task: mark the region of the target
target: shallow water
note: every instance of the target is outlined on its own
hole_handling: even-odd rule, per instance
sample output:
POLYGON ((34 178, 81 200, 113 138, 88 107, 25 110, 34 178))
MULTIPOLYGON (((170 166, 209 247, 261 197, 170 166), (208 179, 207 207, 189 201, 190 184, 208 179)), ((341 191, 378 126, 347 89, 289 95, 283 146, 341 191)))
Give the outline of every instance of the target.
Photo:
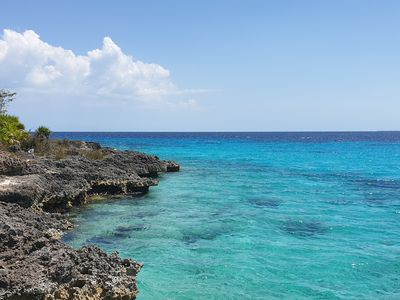
POLYGON ((146 264, 139 275, 140 299, 400 299, 400 133, 377 133, 224 133, 203 134, 181 133, 59 133, 55 136, 97 141, 105 145, 121 149, 133 149, 155 154, 162 158, 178 160, 182 166, 181 172, 168 174, 162 177, 160 184, 143 197, 98 202, 77 210, 74 219, 77 228, 64 237, 73 246, 95 243, 107 251, 118 250, 123 257, 132 257, 146 264))

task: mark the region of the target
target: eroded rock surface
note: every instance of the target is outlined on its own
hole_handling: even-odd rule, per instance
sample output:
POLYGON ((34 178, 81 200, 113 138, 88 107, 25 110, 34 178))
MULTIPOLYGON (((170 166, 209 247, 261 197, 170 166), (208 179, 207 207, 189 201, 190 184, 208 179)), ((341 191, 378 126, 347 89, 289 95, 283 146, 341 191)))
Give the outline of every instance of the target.
POLYGON ((62 215, 47 213, 29 208, 23 208, 16 204, 0 202, 0 216, 2 217, 0 225, 0 299, 134 299, 138 292, 135 279, 142 265, 130 259, 121 259, 116 253, 109 255, 95 246, 89 246, 76 250, 60 241, 61 233, 72 225, 62 215))
POLYGON ((63 145, 69 152, 62 157, 46 156, 35 156, 22 152, 13 153, 0 151, 0 299, 24 300, 29 299, 135 299, 137 294, 136 276, 142 265, 132 259, 121 259, 116 252, 110 255, 95 246, 87 246, 76 250, 60 240, 64 231, 73 225, 67 221, 67 215, 54 212, 65 212, 69 207, 87 202, 91 195, 134 194, 146 192, 149 187, 158 183, 157 178, 161 173, 179 171, 179 165, 171 161, 162 161, 157 157, 131 151, 119 151, 102 147, 95 143, 63 141, 63 145))
POLYGON ((131 151, 119 151, 101 147, 97 144, 80 142, 80 147, 73 145, 77 155, 69 155, 62 159, 58 159, 22 154, 18 155, 6 152, 0 152, 0 201, 16 203, 25 207, 33 206, 47 211, 64 210, 74 205, 79 205, 86 202, 89 196, 95 194, 133 194, 147 192, 150 186, 156 185, 159 174, 167 172, 179 171, 179 165, 171 161, 162 161, 158 157, 131 151), (92 153, 89 151, 100 151, 101 159, 91 159, 77 153, 92 153))

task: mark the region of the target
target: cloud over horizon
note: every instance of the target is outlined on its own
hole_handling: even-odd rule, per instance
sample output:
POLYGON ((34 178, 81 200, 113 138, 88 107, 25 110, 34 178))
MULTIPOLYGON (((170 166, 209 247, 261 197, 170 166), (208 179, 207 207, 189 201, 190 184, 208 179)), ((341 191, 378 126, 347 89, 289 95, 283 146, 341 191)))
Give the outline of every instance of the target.
POLYGON ((142 101, 161 100, 164 96, 181 94, 185 92, 178 90, 171 80, 169 70, 157 64, 142 62, 124 53, 118 45, 116 45, 110 37, 104 37, 102 48, 88 51, 86 55, 76 55, 73 51, 51 45, 43 41, 38 34, 31 29, 21 33, 5 28, 0 44, 0 79, 3 85, 8 88, 30 89, 34 92, 39 92, 44 89, 48 92, 118 97, 130 100, 142 101))

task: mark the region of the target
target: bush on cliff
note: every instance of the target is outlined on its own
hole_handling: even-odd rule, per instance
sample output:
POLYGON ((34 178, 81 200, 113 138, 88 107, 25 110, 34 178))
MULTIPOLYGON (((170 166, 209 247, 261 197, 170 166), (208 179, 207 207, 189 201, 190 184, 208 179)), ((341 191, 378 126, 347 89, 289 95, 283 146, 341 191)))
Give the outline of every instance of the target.
POLYGON ((26 131, 24 125, 20 122, 18 118, 14 116, 4 114, 0 114, 0 140, 2 144, 7 146, 19 144, 25 140, 30 136, 26 131))
POLYGON ((7 147, 13 145, 20 145, 23 141, 27 139, 29 135, 25 130, 24 126, 17 117, 6 114, 7 110, 7 106, 10 102, 14 100, 16 93, 4 89, 0 89, 0 141, 2 145, 7 147))
POLYGON ((32 149, 33 147, 38 155, 45 155, 55 151, 52 151, 51 146, 49 140, 51 133, 50 129, 44 126, 41 126, 36 129, 35 133, 31 138, 32 149))
POLYGON ((44 140, 48 140, 51 134, 52 133, 50 129, 44 126, 40 126, 36 129, 35 134, 35 138, 37 139, 44 140))
POLYGON ((93 144, 77 141, 61 140, 43 139, 39 139, 32 135, 31 139, 31 144, 35 151, 35 154, 39 156, 51 157, 58 160, 63 159, 69 156, 81 156, 91 160, 102 160, 106 155, 102 149, 92 145, 93 144))

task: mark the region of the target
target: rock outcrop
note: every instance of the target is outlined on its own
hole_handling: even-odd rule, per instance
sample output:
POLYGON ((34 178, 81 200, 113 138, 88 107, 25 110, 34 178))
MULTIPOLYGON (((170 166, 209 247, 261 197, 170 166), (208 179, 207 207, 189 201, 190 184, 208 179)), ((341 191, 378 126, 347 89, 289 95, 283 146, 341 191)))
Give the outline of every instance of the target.
POLYGON ((115 253, 109 255, 93 245, 76 250, 60 241, 62 232, 72 226, 62 215, 47 213, 29 208, 23 208, 15 204, 0 202, 0 299, 134 299, 138 292, 135 279, 142 265, 130 259, 122 259, 115 253))
POLYGON ((108 148, 101 148, 99 144, 93 143, 63 141, 62 150, 67 149, 67 154, 63 153, 62 157, 46 156, 36 156, 22 152, 13 153, 0 151, 0 299, 13 299, 17 300, 38 299, 135 299, 138 292, 136 284, 136 276, 142 265, 130 259, 121 259, 116 252, 110 255, 95 246, 87 246, 76 250, 59 240, 64 232, 73 225, 67 221, 67 216, 55 212, 65 212, 70 207, 88 202, 91 195, 137 194, 147 192, 149 187, 158 183, 157 178, 162 173, 179 171, 179 165, 172 161, 163 161, 157 157, 131 151, 119 151, 108 148))
POLYGON ((179 171, 179 165, 171 161, 162 161, 157 157, 131 151, 119 151, 107 148, 101 148, 98 144, 81 142, 80 147, 74 146, 78 154, 69 155, 62 159, 28 155, 18 155, 6 152, 0 152, 0 201, 16 203, 24 207, 35 207, 47 211, 61 211, 86 202, 89 195, 100 194, 137 194, 147 192, 150 186, 158 184, 157 178, 161 173, 179 171), (100 158, 88 158, 91 151, 95 151, 100 158))

